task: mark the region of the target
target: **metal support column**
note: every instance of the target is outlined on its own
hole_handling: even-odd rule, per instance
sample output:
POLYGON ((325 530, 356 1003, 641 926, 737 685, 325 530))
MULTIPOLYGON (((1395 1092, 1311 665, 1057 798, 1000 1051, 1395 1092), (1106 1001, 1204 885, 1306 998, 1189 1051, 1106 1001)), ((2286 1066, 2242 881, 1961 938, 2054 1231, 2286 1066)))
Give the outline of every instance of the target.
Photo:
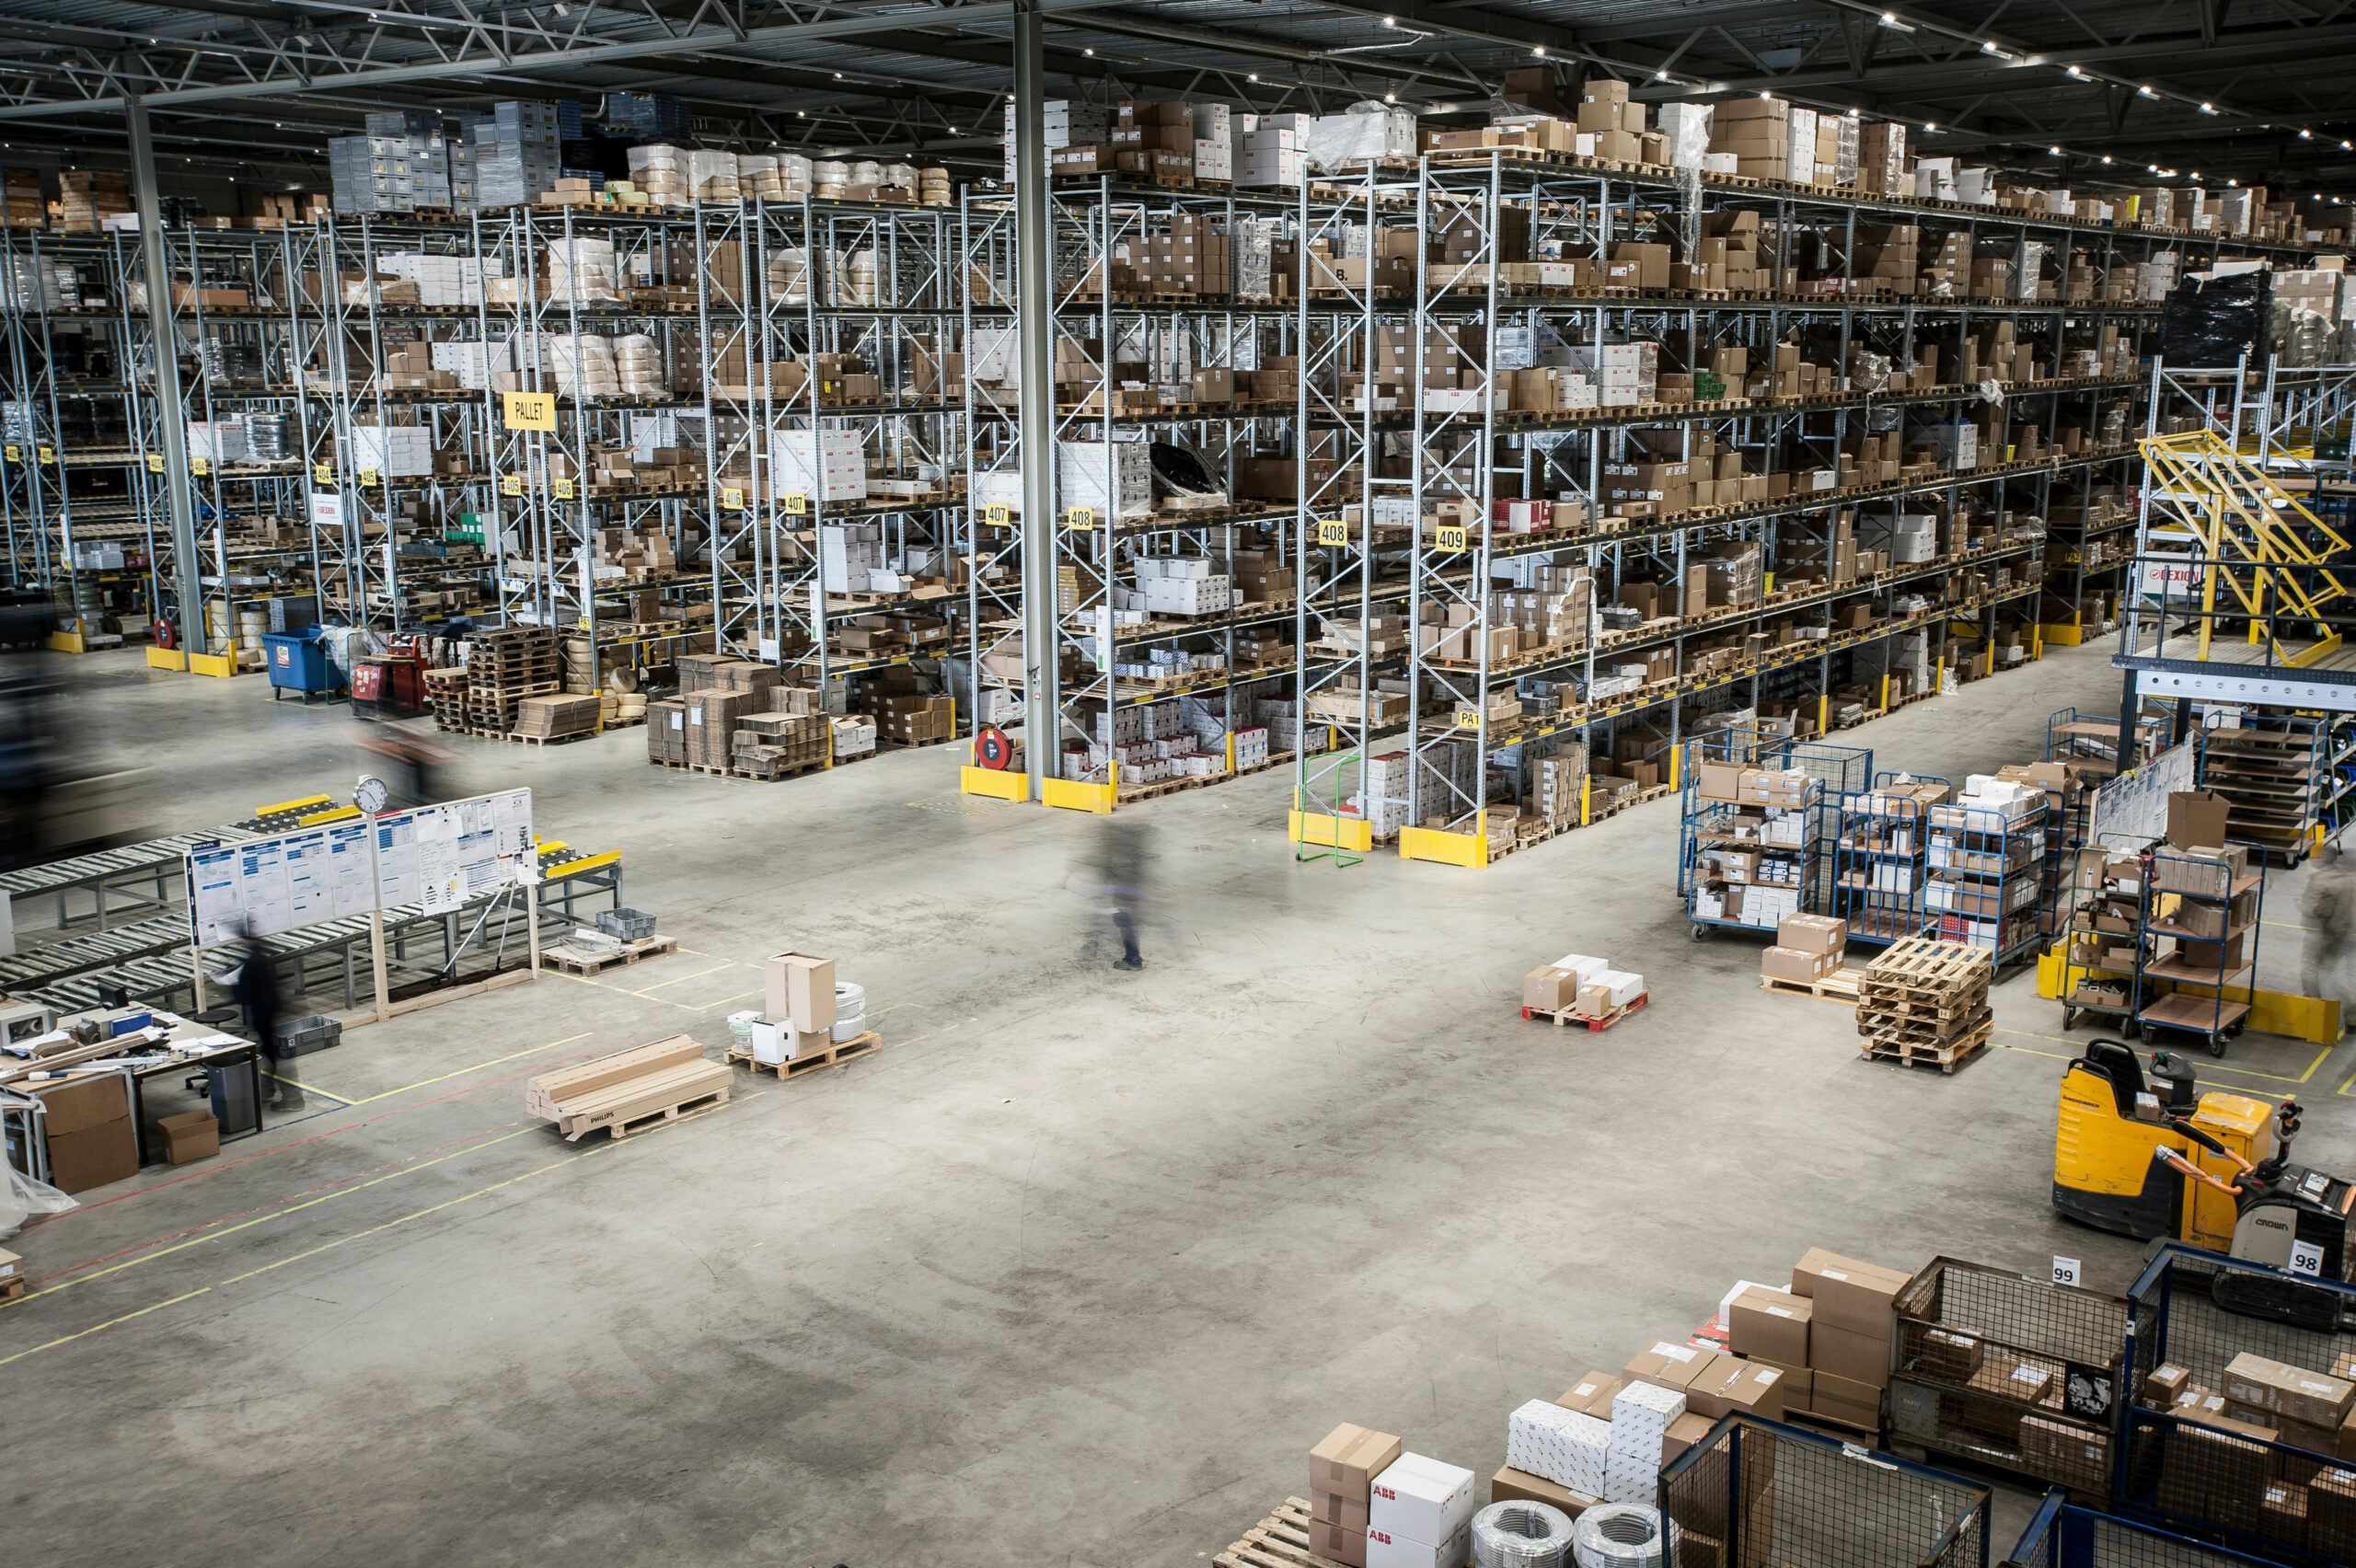
POLYGON ((1018 0, 1014 18, 1016 176, 1016 318, 1019 362, 1019 444, 1022 486, 1022 536, 1025 666, 1025 760, 1030 799, 1041 799, 1044 779, 1059 775, 1061 743, 1056 562, 1055 468, 1051 198, 1044 126, 1044 14, 1035 0, 1018 0))
POLYGON ((184 409, 179 377, 178 341, 153 148, 146 110, 140 97, 126 98, 133 195, 139 216, 147 308, 154 345, 158 427, 165 463, 164 488, 173 546, 179 646, 189 654, 210 652, 196 538, 184 409))

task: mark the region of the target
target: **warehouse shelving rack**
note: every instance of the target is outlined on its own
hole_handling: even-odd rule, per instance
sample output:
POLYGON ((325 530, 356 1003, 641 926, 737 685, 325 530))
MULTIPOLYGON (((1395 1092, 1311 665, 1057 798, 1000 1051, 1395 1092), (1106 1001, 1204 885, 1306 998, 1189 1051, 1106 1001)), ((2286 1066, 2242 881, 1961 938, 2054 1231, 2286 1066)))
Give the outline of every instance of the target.
POLYGON ((1915 795, 1896 792, 1908 785, 1945 786, 1948 781, 1930 776, 1885 770, 1876 776, 1870 788, 1845 791, 1833 802, 1832 862, 1830 912, 1847 921, 1850 942, 1888 943, 1932 933, 1937 921, 1926 903, 1929 836, 1934 804, 1915 795))
POLYGON ((2067 905, 2057 925, 2064 960, 2062 1023, 2066 1032, 2086 1015, 2119 1020, 2114 1027, 2130 1038, 2141 1032, 2134 1017, 2140 1006, 2142 965, 2149 943, 2142 934, 2144 894, 2142 859, 2134 859, 2135 879, 2128 887, 2113 887, 2106 870, 2114 858, 2096 848, 2073 855, 2065 884, 2067 905), (2076 958, 2124 951, 2124 964, 2081 963, 2076 958))
POLYGON ((2212 1055, 2223 1056, 2229 1040, 2242 1032, 2251 1009, 2263 913, 2265 846, 2243 843, 2258 870, 2209 883, 2206 870, 2219 863, 2190 859, 2160 846, 2148 855, 2140 927, 2143 951, 2138 973, 2136 1022, 2147 1037, 2162 1028, 2200 1037, 2212 1055), (2177 944, 2164 955, 2152 944, 2159 938, 2177 944), (2163 894, 2177 900, 2173 909, 2163 910, 2163 894), (2172 889, 2164 884, 2171 876, 2185 886, 2172 889))
POLYGON ((2017 814, 1957 801, 1930 807, 1923 906, 1934 937, 1988 951, 1997 969, 2038 950, 2043 933, 2041 897, 2047 869, 2050 803, 2040 792, 2017 814))
POLYGON ((2269 858, 2289 867, 2303 859, 2316 843, 2337 835, 2346 821, 2351 758, 2356 758, 2356 718, 2276 709, 2224 710, 2212 708, 2204 713, 2200 736, 2198 786, 2224 795, 2230 802, 2229 827, 2235 837, 2264 847, 2269 858))
POLYGON ((1678 894, 1697 940, 1720 928, 1774 933, 1777 926, 1699 913, 1696 901, 1710 880, 1705 871, 1706 857, 1732 847, 1796 850, 1798 863, 1793 879, 1773 883, 1796 892, 1799 913, 1814 913, 1831 905, 1833 847, 1841 798, 1868 785, 1874 776, 1870 748, 1841 746, 1756 731, 1728 729, 1685 741, 1682 772, 1678 894), (1729 831, 1740 803, 1705 800, 1699 794, 1703 763, 1719 763, 1777 772, 1804 771, 1811 781, 1797 844, 1773 845, 1729 831))

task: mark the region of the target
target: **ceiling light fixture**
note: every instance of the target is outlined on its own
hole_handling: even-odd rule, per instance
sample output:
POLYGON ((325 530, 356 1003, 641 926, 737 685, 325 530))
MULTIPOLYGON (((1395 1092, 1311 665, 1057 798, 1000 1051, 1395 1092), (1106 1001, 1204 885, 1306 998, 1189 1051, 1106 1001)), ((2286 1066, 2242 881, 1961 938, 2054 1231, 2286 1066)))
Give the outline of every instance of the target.
POLYGON ((1384 96, 1384 101, 1387 103, 1397 103, 1397 98, 1395 92, 1387 92, 1384 96))
POLYGON ((1937 133, 1938 128, 1935 122, 1925 121, 1923 128, 1926 133, 1937 133))
POLYGON ((1880 23, 1882 27, 1905 33, 1911 33, 1916 30, 1913 25, 1902 20, 1893 12, 1886 11, 1881 14, 1880 23))
POLYGON ((2077 80, 2084 81, 2088 79, 2087 75, 2073 63, 2066 69, 2066 74, 2071 77, 2077 80))
POLYGON ((2008 63, 2015 61, 2016 57, 1992 41, 1984 41, 1981 47, 1981 52, 2008 63))
POLYGON ((1092 47, 1086 47, 1083 51, 1084 55, 1088 57, 1094 57, 1095 52, 1092 47))
POLYGON ((2049 156, 2062 156, 2062 149, 2058 146, 2050 146, 2049 149, 2049 156))
POLYGON ((2200 105, 2201 112, 2206 114, 2214 115, 2219 112, 2213 103, 2205 101, 2200 105))
POLYGON ((2107 166, 2111 164, 2113 160, 2110 156, 2106 155, 2101 157, 2101 163, 2107 166))
POLYGON ((2138 96, 2147 98, 2155 99, 2160 96, 2148 85, 2139 86, 2138 96))
POLYGON ((2301 140, 2313 140, 2313 133, 2311 129, 2303 128, 2298 133, 2301 140))
POLYGON ((1543 58, 1545 54, 1545 48, 1542 45, 1533 47, 1531 52, 1534 57, 1543 58))

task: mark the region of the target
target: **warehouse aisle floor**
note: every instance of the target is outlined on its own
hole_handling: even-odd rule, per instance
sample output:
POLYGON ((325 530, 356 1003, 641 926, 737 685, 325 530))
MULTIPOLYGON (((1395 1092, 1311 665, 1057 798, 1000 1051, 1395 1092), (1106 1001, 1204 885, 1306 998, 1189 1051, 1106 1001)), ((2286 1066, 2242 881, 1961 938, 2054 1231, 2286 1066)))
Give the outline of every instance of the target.
MULTIPOLYGON (((2025 975, 1998 990, 1999 1048, 1951 1078, 1860 1062, 1845 1009, 1761 994, 1753 941, 1692 941, 1674 894, 1675 806, 1650 805, 1477 873, 1393 860, 1296 865, 1283 838, 1286 777, 1186 793, 1136 813, 1155 839, 1159 894, 1141 974, 1125 974, 1085 870, 1102 820, 956 797, 952 748, 895 755, 784 785, 732 784, 649 768, 637 731, 549 751, 468 743, 455 790, 531 783, 542 833, 626 854, 627 894, 688 950, 590 982, 556 976, 352 1033, 302 1066, 314 1113, 190 1169, 154 1169, 17 1239, 40 1287, 0 1313, 11 1545, 25 1562, 545 1562, 580 1549, 606 1562, 1198 1563, 1301 1484, 1303 1450, 1342 1418, 1487 1473, 1502 1460, 1507 1412, 1702 1321, 1734 1279, 1776 1280, 1812 1244, 1911 1269, 1937 1252, 2043 1274, 2058 1251, 2122 1286, 2141 1248, 2060 1223, 2047 1202, 2055 1081, 2074 1042, 2025 975), (569 1145, 522 1112, 524 1077, 578 1055, 686 1030, 715 1046, 782 945, 836 955, 888 1042, 873 1059, 800 1082, 743 1078, 729 1105, 622 1143, 569 1145), (1553 1031, 1516 1016, 1523 972, 1568 950, 1600 952, 1647 974, 1653 1007, 1603 1036, 1553 1031)), ((125 767, 139 821, 178 830, 351 781, 349 718, 98 655, 68 663, 79 728, 125 767)), ((2085 648, 1854 732, 1882 765, 1955 774, 2038 755, 2050 709, 2116 704, 2107 648, 2085 648)), ((2353 1168, 2346 1054, 2250 1037, 2203 1078, 2251 1093, 2308 1095, 2312 1163, 2353 1168)), ((2296 974, 2295 878, 2275 881, 2266 937, 2269 977, 2296 974)))

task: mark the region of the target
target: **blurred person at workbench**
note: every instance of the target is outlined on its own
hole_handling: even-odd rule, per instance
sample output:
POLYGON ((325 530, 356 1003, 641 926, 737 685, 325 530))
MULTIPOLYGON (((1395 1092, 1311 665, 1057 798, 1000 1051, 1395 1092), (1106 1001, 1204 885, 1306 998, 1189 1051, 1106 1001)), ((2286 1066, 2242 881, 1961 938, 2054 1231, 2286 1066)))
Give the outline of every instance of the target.
POLYGON ((457 760, 456 753, 399 724, 372 723, 357 743, 367 755, 363 764, 381 777, 387 787, 388 809, 398 810, 431 804, 451 798, 445 785, 445 770, 457 760))
POLYGON ((228 984, 247 1026, 271 1062, 270 1077, 272 1087, 268 1101, 270 1108, 282 1113, 299 1111, 306 1105, 302 1088, 285 1076, 294 1057, 283 1050, 277 1027, 283 1008, 274 958, 265 944, 241 925, 231 950, 237 963, 228 984))
POLYGON ((2310 926, 2303 944, 2300 994, 2325 1000, 2347 1000, 2342 975, 2352 933, 2356 933, 2356 882, 2338 843, 2327 842, 2316 851, 2301 900, 2301 913, 2310 926))

